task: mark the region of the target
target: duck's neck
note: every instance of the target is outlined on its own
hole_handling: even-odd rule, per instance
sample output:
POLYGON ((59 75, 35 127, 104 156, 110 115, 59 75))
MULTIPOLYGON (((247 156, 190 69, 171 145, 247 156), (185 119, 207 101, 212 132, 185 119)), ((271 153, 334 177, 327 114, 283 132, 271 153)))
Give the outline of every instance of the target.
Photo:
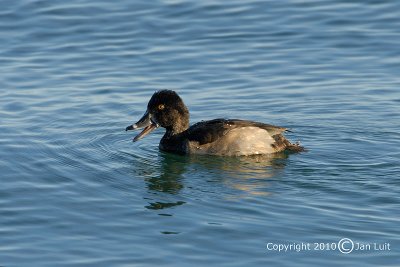
POLYGON ((163 138, 169 138, 177 135, 185 131, 189 128, 189 118, 188 114, 183 114, 183 116, 178 116, 174 124, 169 127, 166 127, 166 132, 163 138))
POLYGON ((171 127, 166 128, 166 132, 164 136, 166 138, 168 138, 179 134, 187 130, 189 126, 189 121, 188 119, 184 121, 181 120, 179 123, 179 121, 171 127))

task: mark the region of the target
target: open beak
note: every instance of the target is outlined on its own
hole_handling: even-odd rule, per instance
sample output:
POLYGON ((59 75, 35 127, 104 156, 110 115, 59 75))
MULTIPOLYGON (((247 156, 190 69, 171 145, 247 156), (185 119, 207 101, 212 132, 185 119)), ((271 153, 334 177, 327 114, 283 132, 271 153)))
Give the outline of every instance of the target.
POLYGON ((153 120, 152 121, 151 115, 152 114, 147 111, 146 112, 140 120, 136 123, 127 127, 126 126, 126 131, 130 130, 134 130, 144 128, 138 135, 134 137, 133 142, 135 142, 141 139, 148 134, 160 126, 153 120))

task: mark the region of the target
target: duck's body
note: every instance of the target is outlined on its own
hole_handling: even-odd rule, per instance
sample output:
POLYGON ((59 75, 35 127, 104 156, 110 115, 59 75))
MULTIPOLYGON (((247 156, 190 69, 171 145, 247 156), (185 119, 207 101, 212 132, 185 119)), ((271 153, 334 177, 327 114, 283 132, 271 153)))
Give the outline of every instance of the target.
POLYGON ((159 146, 160 150, 182 154, 202 154, 232 156, 252 155, 261 154, 269 154, 279 152, 286 150, 296 151, 301 151, 304 149, 299 145, 291 143, 281 134, 288 129, 263 123, 234 119, 217 119, 199 122, 189 127, 189 112, 178 95, 174 91, 164 90, 155 93, 149 102, 147 111, 140 121, 132 126, 128 126, 126 130, 136 129, 146 127, 139 135, 135 137, 134 141, 138 140, 159 126, 166 128, 166 132, 160 142, 159 146))
POLYGON ((296 149, 299 147, 292 144, 285 139, 282 134, 286 129, 281 127, 249 121, 234 119, 216 119, 208 121, 203 121, 195 124, 181 133, 173 135, 169 135, 165 134, 161 140, 159 146, 161 150, 170 152, 188 154, 206 154, 217 155, 236 156, 260 154, 267 154, 279 152, 288 149, 296 149))

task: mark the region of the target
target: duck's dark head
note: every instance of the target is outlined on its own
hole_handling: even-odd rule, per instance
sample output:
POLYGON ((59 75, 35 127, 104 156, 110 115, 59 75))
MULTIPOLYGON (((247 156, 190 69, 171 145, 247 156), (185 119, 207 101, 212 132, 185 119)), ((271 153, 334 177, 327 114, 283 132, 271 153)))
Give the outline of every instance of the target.
POLYGON ((147 106, 147 110, 141 119, 136 123, 127 127, 125 131, 144 128, 142 132, 135 137, 132 141, 136 141, 142 138, 149 133, 160 126, 167 129, 167 133, 173 135, 181 132, 187 129, 189 125, 189 111, 177 93, 171 90, 162 90, 154 93, 147 106))

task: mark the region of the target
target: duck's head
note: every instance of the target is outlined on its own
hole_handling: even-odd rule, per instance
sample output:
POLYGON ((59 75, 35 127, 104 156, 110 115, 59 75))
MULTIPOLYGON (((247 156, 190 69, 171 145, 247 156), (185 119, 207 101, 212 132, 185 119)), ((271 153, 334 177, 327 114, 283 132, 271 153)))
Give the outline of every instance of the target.
POLYGON ((177 93, 171 90, 162 90, 154 93, 149 102, 145 113, 141 119, 134 124, 127 127, 125 131, 145 128, 132 140, 135 142, 142 138, 160 126, 166 128, 168 134, 177 134, 187 129, 189 125, 189 111, 177 93))

